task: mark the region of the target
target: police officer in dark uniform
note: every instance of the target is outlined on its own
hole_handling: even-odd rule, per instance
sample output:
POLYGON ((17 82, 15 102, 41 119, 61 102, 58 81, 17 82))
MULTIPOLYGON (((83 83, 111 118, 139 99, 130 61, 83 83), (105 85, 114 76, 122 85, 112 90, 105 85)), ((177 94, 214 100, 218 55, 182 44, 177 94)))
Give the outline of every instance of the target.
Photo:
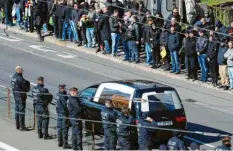
POLYGON ((68 99, 68 107, 70 118, 70 120, 72 128, 72 146, 73 150, 83 150, 82 143, 82 121, 80 120, 83 115, 83 107, 80 100, 78 96, 78 89, 74 87, 70 89, 70 95, 68 99))
POLYGON ((215 150, 231 150, 231 138, 228 136, 226 136, 222 138, 222 145, 217 147, 215 150))
POLYGON ((69 115, 67 103, 68 98, 66 88, 64 84, 60 85, 59 86, 59 92, 57 93, 55 101, 57 114, 58 118, 57 120, 58 138, 58 145, 59 147, 68 148, 68 119, 67 119, 69 115))
POLYGON ((183 134, 177 131, 173 131, 173 137, 168 140, 168 142, 167 146, 169 150, 186 150, 186 148, 182 139, 181 140, 182 135, 183 134))
MULTIPOLYGON (((153 149, 152 139, 151 132, 156 130, 148 127, 157 127, 157 123, 150 117, 149 116, 149 112, 143 112, 139 120, 139 125, 138 123, 139 128, 138 133, 138 138, 139 150, 146 150, 153 149), (144 127, 141 127, 142 126, 144 127)), ((154 139, 156 139, 155 137, 154 139)))
POLYGON ((118 141, 120 148, 120 150, 131 150, 131 146, 130 137, 131 132, 129 124, 133 124, 134 120, 134 119, 130 114, 130 110, 126 107, 121 110, 122 113, 118 119, 116 120, 117 124, 117 131, 118 141))
POLYGON ((48 108, 49 102, 50 104, 53 98, 53 94, 52 96, 47 88, 44 88, 44 78, 39 76, 37 80, 38 82, 37 86, 33 87, 32 92, 33 101, 37 115, 37 119, 38 137, 41 138, 48 139, 49 137, 48 133, 49 119, 49 112, 48 108), (43 132, 42 134, 42 130, 43 128, 43 132))
POLYGON ((17 66, 15 70, 16 70, 16 72, 12 77, 11 83, 14 97, 15 101, 15 112, 16 128, 22 130, 20 131, 25 131, 25 113, 26 103, 27 95, 26 93, 30 91, 30 82, 24 79, 23 76, 23 68, 19 66, 17 66))
POLYGON ((110 124, 113 123, 115 123, 117 118, 117 114, 113 109, 113 104, 111 100, 106 100, 105 103, 105 107, 101 112, 101 119, 103 123, 104 135, 104 142, 105 150, 115 150, 116 148, 117 139, 116 132, 116 124, 110 124), (112 122, 110 123, 108 122, 112 122))

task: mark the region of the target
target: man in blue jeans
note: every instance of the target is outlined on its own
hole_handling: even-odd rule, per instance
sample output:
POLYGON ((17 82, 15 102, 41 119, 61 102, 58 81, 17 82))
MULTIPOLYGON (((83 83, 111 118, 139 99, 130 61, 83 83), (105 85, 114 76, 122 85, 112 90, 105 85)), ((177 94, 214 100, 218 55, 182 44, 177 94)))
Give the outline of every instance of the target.
POLYGON ((172 69, 171 73, 179 74, 180 72, 180 66, 178 52, 180 45, 180 39, 179 34, 175 32, 175 28, 172 26, 170 29, 171 33, 168 36, 168 50, 170 51, 170 55, 172 63, 172 69))
POLYGON ((208 44, 208 40, 204 35, 204 31, 200 30, 199 32, 199 36, 201 37, 198 37, 196 45, 196 49, 198 57, 198 61, 201 69, 201 80, 202 82, 206 82, 208 77, 208 73, 207 58, 206 53, 208 44))

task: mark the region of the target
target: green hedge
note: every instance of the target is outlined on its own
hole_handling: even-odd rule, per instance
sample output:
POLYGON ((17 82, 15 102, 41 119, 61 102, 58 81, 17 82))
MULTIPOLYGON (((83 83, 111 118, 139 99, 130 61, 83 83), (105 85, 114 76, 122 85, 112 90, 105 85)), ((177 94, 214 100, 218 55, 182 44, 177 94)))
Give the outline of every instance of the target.
POLYGON ((217 5, 227 2, 233 2, 233 0, 201 0, 201 3, 205 4, 210 6, 217 5))

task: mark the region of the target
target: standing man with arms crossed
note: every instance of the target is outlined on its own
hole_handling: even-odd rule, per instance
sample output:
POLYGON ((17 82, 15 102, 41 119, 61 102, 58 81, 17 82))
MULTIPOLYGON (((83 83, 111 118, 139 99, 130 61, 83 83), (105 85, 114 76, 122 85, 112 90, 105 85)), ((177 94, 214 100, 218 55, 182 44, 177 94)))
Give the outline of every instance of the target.
POLYGON ((49 137, 48 133, 49 117, 49 113, 48 104, 52 102, 53 96, 46 87, 45 89, 44 86, 44 78, 39 76, 37 80, 38 82, 37 86, 33 87, 32 92, 33 102, 36 110, 37 116, 37 123, 38 135, 39 139, 43 137, 44 139, 48 139, 49 137), (42 130, 43 128, 43 132, 42 134, 42 130))
POLYGON ((15 70, 16 70, 16 72, 12 77, 11 83, 14 97, 15 101, 15 112, 16 128, 22 130, 20 131, 25 131, 25 113, 26 103, 27 95, 26 93, 30 91, 30 82, 24 79, 23 76, 23 68, 19 66, 17 66, 15 70))

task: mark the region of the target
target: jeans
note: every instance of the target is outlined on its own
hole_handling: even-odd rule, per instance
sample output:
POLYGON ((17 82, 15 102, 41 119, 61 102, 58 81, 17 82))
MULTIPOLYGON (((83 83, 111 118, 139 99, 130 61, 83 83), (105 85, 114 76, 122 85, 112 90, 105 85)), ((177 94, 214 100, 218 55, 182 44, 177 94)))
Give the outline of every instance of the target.
POLYGON ((177 51, 170 51, 170 53, 172 64, 172 72, 178 72, 176 73, 180 72, 180 67, 178 55, 177 51))
POLYGON ((136 43, 136 41, 128 41, 128 44, 127 42, 129 50, 131 54, 131 61, 134 61, 138 62, 139 60, 139 54, 138 47, 136 43))
POLYGON ((110 44, 109 46, 109 41, 108 40, 104 40, 105 50, 106 53, 110 54, 111 53, 110 44))
MULTIPOLYGON (((82 141, 82 123, 79 119, 79 121, 74 119, 75 120, 71 119, 73 120, 70 120, 72 127, 72 139, 71 137, 72 141, 72 145, 73 149, 78 150, 83 150, 82 141)), ((70 118, 76 118, 74 117, 70 116, 72 117, 70 118)))
POLYGON ((16 24, 17 22, 17 26, 20 26, 21 22, 21 12, 20 8, 15 8, 15 14, 17 19, 16 24))
POLYGON ((104 132, 104 142, 105 150, 115 150, 116 148, 117 143, 117 139, 116 135, 112 134, 111 134, 108 132, 104 132))
POLYGON ((69 23, 65 22, 63 23, 62 34, 62 40, 66 40, 67 32, 68 34, 68 39, 71 40, 72 31, 71 30, 69 23))
POLYGON ((148 64, 152 64, 153 60, 152 62, 152 53, 151 48, 152 50, 151 44, 147 43, 145 43, 145 47, 146 57, 146 63, 148 64))
POLYGON ((201 81, 206 82, 208 77, 208 73, 207 60, 206 54, 202 54, 198 56, 198 60, 201 70, 201 81))
POLYGON ((117 53, 120 39, 120 34, 112 33, 111 32, 112 46, 112 55, 115 55, 117 53))
POLYGON ((12 20, 11 13, 12 9, 8 8, 6 8, 5 11, 5 23, 10 26, 12 25, 12 20))
POLYGON ((228 71, 230 82, 230 89, 233 89, 233 66, 228 66, 228 71))
POLYGON ((129 139, 130 138, 127 138, 119 136, 118 139, 118 144, 120 148, 120 150, 131 150, 131 143, 129 139))
POLYGON ((96 38, 94 32, 94 27, 90 28, 86 28, 86 33, 87 43, 87 47, 94 47, 96 43, 96 38))
POLYGON ((128 41, 124 40, 122 41, 123 45, 123 50, 125 54, 125 60, 129 60, 130 58, 130 53, 127 42, 128 41))
POLYGON ((62 143, 67 144, 68 142, 68 120, 67 120, 65 115, 61 114, 58 113, 58 116, 62 118, 58 118, 57 121, 58 138, 58 142, 61 144, 64 144, 62 143))
POLYGON ((78 43, 79 39, 77 29, 77 23, 75 23, 72 19, 70 22, 70 26, 74 37, 74 41, 77 41, 78 43))
POLYGON ((47 26, 45 22, 43 25, 43 32, 46 33, 48 32, 47 26))

